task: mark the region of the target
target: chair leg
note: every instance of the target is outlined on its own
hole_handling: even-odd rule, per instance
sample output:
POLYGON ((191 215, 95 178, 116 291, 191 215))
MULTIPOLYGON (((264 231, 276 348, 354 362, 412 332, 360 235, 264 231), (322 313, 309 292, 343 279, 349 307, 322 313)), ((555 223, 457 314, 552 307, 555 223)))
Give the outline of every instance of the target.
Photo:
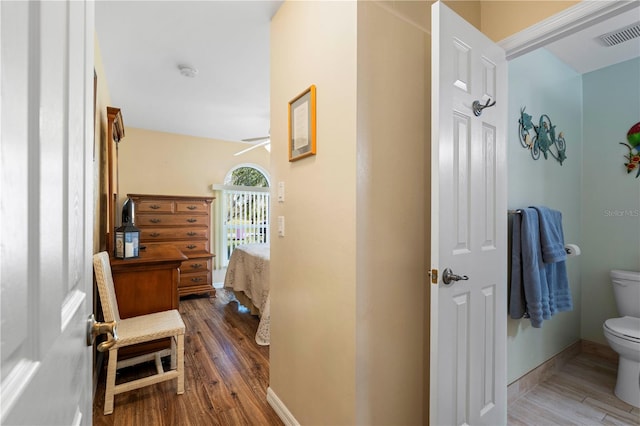
POLYGON ((114 408, 114 401, 115 383, 117 362, 118 348, 109 350, 107 371, 106 384, 105 398, 104 407, 104 415, 111 414, 114 408))
POLYGON ((179 334, 177 337, 177 346, 176 350, 177 360, 177 370, 178 374, 177 381, 177 394, 184 394, 184 334, 179 334))
POLYGON ((171 354, 170 359, 171 363, 170 364, 170 369, 174 371, 177 367, 176 366, 176 337, 178 336, 173 336, 171 339, 171 354))

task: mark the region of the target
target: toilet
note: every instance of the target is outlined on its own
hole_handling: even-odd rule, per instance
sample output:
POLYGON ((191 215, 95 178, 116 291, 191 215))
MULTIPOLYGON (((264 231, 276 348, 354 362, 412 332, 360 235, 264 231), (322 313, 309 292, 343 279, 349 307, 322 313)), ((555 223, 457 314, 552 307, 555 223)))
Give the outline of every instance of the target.
POLYGON ((620 317, 606 320, 603 326, 604 335, 611 348, 619 354, 619 360, 615 395, 620 399, 636 407, 640 407, 640 272, 619 270, 611 270, 610 276, 613 287, 615 299, 620 317))

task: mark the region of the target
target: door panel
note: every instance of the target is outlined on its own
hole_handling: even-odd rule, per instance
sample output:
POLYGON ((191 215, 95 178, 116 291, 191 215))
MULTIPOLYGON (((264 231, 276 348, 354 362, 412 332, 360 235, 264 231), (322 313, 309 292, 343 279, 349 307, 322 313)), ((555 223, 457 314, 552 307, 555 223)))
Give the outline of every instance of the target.
POLYGON ((434 4, 432 14, 432 198, 432 268, 440 271, 438 283, 431 286, 431 355, 430 423, 436 425, 488 424, 506 424, 506 312, 507 216, 505 170, 505 140, 507 101, 506 84, 506 62, 503 50, 439 2, 434 4), (488 99, 496 100, 496 105, 485 109, 479 117, 473 113, 472 104, 476 99, 484 105, 488 99), (462 279, 446 285, 442 279, 445 268, 449 268, 462 279))
POLYGON ((92 310, 92 268, 93 102, 93 4, 77 1, 31 2, 0 2, 0 82, 0 221, 1 231, 0 266, 2 299, 1 324, 1 371, 0 424, 92 424, 91 348, 86 347, 85 329, 87 317, 92 310))

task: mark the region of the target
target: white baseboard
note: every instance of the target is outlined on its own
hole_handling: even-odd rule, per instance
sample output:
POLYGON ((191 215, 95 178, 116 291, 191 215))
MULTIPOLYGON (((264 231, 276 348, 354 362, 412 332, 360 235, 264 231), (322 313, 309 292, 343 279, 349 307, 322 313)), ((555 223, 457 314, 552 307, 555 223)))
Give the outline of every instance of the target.
POLYGON ((270 387, 268 387, 267 392, 267 400, 270 405, 281 419, 285 425, 290 426, 300 426, 300 424, 294 417, 284 404, 270 387))

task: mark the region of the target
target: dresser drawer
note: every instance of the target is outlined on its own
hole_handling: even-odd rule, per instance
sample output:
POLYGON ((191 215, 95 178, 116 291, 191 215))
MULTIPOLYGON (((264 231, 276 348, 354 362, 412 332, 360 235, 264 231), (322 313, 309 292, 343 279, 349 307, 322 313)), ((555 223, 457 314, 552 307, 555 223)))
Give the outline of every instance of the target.
POLYGON ((173 201, 167 200, 143 200, 135 202, 135 212, 138 213, 150 212, 155 213, 173 213, 175 205, 173 201))
POLYGON ((182 273, 186 274, 187 273, 191 273, 207 271, 211 271, 211 259, 207 259, 203 258, 197 259, 191 259, 183 262, 180 268, 182 273))
POLYGON ((140 227, 159 226, 198 226, 202 227, 204 226, 209 227, 209 215, 196 215, 198 214, 191 215, 183 214, 177 215, 149 214, 135 214, 135 224, 140 227))
POLYGON ((209 204, 204 201, 176 201, 175 203, 176 213, 194 213, 207 214, 209 210, 209 204))
POLYGON ((207 271, 196 273, 181 273, 180 277, 180 281, 178 287, 184 287, 204 285, 211 285, 211 272, 207 271))
POLYGON ((182 240, 204 239, 208 239, 209 235, 209 228, 182 227, 146 227, 140 229, 141 233, 141 242, 163 241, 182 240))
POLYGON ((184 254, 189 257, 192 257, 194 253, 201 252, 206 251, 204 252, 209 252, 209 241, 188 241, 186 242, 173 242, 172 245, 179 249, 184 254))
POLYGON ((186 256, 190 258, 194 258, 199 256, 202 257, 203 253, 209 253, 209 241, 188 241, 180 242, 182 241, 159 242, 148 242, 143 245, 150 246, 171 244, 179 250, 186 256))

